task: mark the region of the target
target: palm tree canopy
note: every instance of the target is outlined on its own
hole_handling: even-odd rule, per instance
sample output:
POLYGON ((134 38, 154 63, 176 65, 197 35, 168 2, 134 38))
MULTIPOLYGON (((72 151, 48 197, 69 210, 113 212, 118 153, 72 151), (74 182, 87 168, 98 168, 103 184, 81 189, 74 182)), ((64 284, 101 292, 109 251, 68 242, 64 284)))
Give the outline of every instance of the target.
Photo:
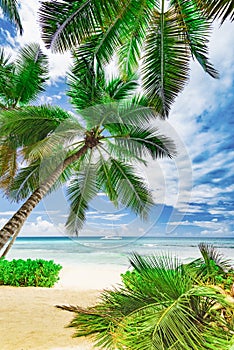
POLYGON ((45 1, 42 5, 40 11, 40 17, 42 28, 42 35, 46 45, 56 51, 64 52, 66 50, 77 47, 82 44, 88 55, 92 46, 92 53, 100 65, 108 63, 116 52, 119 58, 119 66, 124 76, 132 75, 140 65, 144 93, 160 115, 166 117, 175 98, 183 89, 189 78, 189 62, 191 57, 197 60, 204 70, 213 77, 217 78, 218 74, 208 59, 208 49, 207 44, 209 37, 211 26, 197 0, 189 1, 185 0, 155 1, 150 0, 144 1, 128 0, 120 1, 116 0, 112 1, 72 1, 64 0, 62 1, 45 1), (166 10, 166 2, 169 6, 166 10))
POLYGON ((2 48, 0 54, 0 108, 13 108, 23 106, 36 99, 39 93, 45 90, 45 83, 48 78, 48 58, 42 52, 38 44, 32 43, 20 49, 19 53, 15 61, 13 63, 8 55, 8 58, 2 48))
POLYGON ((18 10, 18 1, 16 0, 0 0, 0 7, 2 8, 3 12, 16 26, 19 30, 21 35, 23 33, 23 29, 19 15, 18 10))
POLYGON ((70 177, 67 189, 68 199, 71 206, 71 210, 67 223, 69 231, 80 230, 85 220, 85 213, 90 201, 101 191, 105 192, 115 206, 120 203, 131 209, 143 219, 146 219, 153 201, 151 192, 142 177, 137 173, 132 164, 134 161, 145 163, 146 156, 152 159, 163 157, 172 157, 175 153, 174 143, 168 138, 161 135, 156 128, 152 127, 149 123, 155 115, 154 110, 145 106, 144 99, 134 96, 129 99, 137 85, 135 80, 124 81, 117 77, 106 82, 102 70, 92 71, 86 60, 75 57, 75 62, 68 79, 69 88, 68 93, 74 106, 80 115, 76 118, 57 107, 41 106, 24 107, 16 110, 6 110, 1 112, 0 117, 1 131, 0 144, 1 148, 0 157, 3 179, 7 184, 8 195, 17 200, 25 199, 39 184, 46 180, 57 166, 76 153, 83 147, 87 148, 86 153, 65 170, 57 181, 54 186, 62 184, 70 177), (13 182, 8 183, 15 167, 8 163, 17 164, 16 154, 28 162, 28 166, 19 170, 13 182), (12 157, 8 158, 7 165, 4 156, 6 148, 13 150, 12 157), (88 108, 84 109, 83 96, 88 108), (6 139, 8 134, 12 135, 11 140, 6 139), (92 87, 93 93, 88 92, 92 87))

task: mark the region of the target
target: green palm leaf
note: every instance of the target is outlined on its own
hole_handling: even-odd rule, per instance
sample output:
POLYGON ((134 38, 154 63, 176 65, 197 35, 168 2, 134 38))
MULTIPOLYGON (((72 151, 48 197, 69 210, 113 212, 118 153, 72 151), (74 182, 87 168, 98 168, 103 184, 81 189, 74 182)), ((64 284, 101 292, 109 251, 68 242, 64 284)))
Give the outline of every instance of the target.
MULTIPOLYGON (((1 126, 0 137, 5 137, 11 133, 11 137, 15 139, 15 147, 24 146, 29 146, 47 137, 51 133, 60 125, 64 122, 64 129, 66 126, 65 121, 71 119, 71 115, 67 112, 58 107, 44 105, 40 106, 35 106, 25 107, 21 109, 14 110, 0 111, 0 120, 1 126), (32 129, 34 131, 32 134, 32 129)), ((77 130, 81 128, 76 120, 76 124, 77 130)))
POLYGON ((207 54, 208 50, 207 44, 208 40, 208 36, 211 31, 211 26, 202 13, 197 4, 196 0, 191 1, 183 0, 171 0, 171 4, 175 7, 175 10, 178 15, 178 19, 179 25, 183 29, 185 38, 185 42, 187 42, 190 48, 192 56, 196 58, 206 72, 214 78, 218 78, 218 73, 213 66, 208 60, 207 54))
POLYGON ((229 17, 232 22, 234 19, 234 1, 232 0, 197 0, 197 1, 199 5, 206 15, 208 15, 208 18, 213 19, 221 19, 221 23, 222 23, 228 19, 229 17))
POLYGON ((18 105, 16 103, 25 104, 37 97, 38 93, 44 91, 45 83, 48 78, 48 61, 47 56, 43 54, 38 44, 31 43, 20 50, 18 57, 15 63, 15 70, 14 75, 15 81, 14 88, 14 99, 13 106, 18 105))
POLYGON ((136 91, 139 85, 137 81, 136 76, 132 75, 131 77, 130 75, 124 80, 122 79, 118 77, 119 78, 114 78, 109 81, 106 86, 106 91, 112 100, 117 101, 121 101, 125 99, 131 98, 132 96, 136 91))
POLYGON ((158 5, 157 2, 151 1, 132 1, 131 3, 132 9, 129 16, 128 21, 131 27, 129 29, 127 37, 123 39, 123 42, 118 52, 120 69, 124 76, 128 76, 131 75, 137 70, 145 37, 146 36, 147 28, 150 22, 153 8, 155 4, 158 5))
POLYGON ((71 70, 68 74, 68 83, 69 89, 66 94, 71 98, 72 103, 78 111, 81 109, 85 109, 91 106, 102 103, 103 101, 108 100, 108 96, 105 90, 105 82, 104 73, 102 69, 95 61, 95 57, 92 52, 96 44, 94 39, 87 42, 79 47, 73 54, 73 65, 71 70))
POLYGON ((108 196, 111 201, 116 205, 117 205, 118 194, 116 190, 115 186, 113 186, 112 176, 110 162, 105 159, 102 155, 100 152, 99 165, 97 172, 97 180, 99 185, 98 187, 103 189, 108 196))
POLYGON ((43 3, 39 13, 41 20, 43 24, 42 29, 42 35, 47 47, 55 51, 63 51, 79 45, 83 39, 88 37, 95 32, 97 15, 97 1, 83 0, 78 2, 73 0, 63 0, 62 2, 52 1, 43 3))
POLYGON ((40 91, 44 91, 45 83, 48 78, 48 59, 42 52, 37 44, 31 44, 24 47, 20 50, 16 60, 13 62, 9 63, 9 57, 4 57, 4 50, 1 51, 0 68, 1 75, 0 82, 0 97, 4 108, 13 108, 27 104, 30 101, 35 99, 40 91))
POLYGON ((111 133, 116 135, 115 138, 115 143, 138 157, 143 158, 148 155, 149 155, 154 159, 160 158, 165 156, 172 158, 173 155, 175 155, 175 146, 173 142, 169 139, 164 136, 158 134, 158 130, 154 128, 150 127, 138 127, 126 124, 108 124, 107 128, 111 133))
POLYGON ((0 49, 0 108, 5 108, 8 103, 9 94, 8 97, 6 92, 10 92, 11 94, 12 84, 12 73, 14 69, 14 65, 11 62, 11 56, 5 54, 5 50, 4 49, 0 49))
POLYGON ((101 295, 100 301, 96 306, 85 309, 77 307, 77 314, 71 325, 77 328, 76 336, 91 335, 96 342, 96 345, 104 349, 125 349, 140 350, 144 349, 161 350, 204 350, 213 349, 215 344, 220 349, 229 350, 231 336, 223 324, 227 324, 212 310, 214 303, 219 303, 225 307, 224 296, 219 294, 212 288, 197 285, 193 286, 194 278, 182 268, 178 260, 167 256, 141 257, 135 254, 130 260, 141 278, 131 279, 132 283, 128 283, 117 289, 106 291, 101 295), (221 325, 218 329, 212 325, 216 322, 221 325))
POLYGON ((148 214, 150 209, 153 204, 153 200, 151 194, 145 184, 142 178, 134 174, 133 167, 117 160, 111 159, 110 173, 112 174, 112 180, 113 186, 115 190, 118 194, 118 200, 124 205, 129 208, 143 219, 147 219, 148 214))
POLYGON ((66 227, 70 233, 74 233, 74 232, 78 233, 81 228, 82 228, 86 218, 85 213, 88 208, 88 204, 97 194, 99 190, 97 187, 97 183, 96 179, 97 169, 96 165, 92 163, 93 153, 91 149, 88 156, 87 154, 87 161, 84 169, 80 170, 70 182, 67 189, 68 199, 69 200, 71 209, 66 223, 66 227))
POLYGON ((0 6, 2 9, 4 14, 8 16, 8 17, 16 26, 19 30, 21 35, 23 33, 23 29, 19 15, 18 10, 18 1, 16 0, 0 0, 0 6))
MULTIPOLYGON (((40 185, 43 180, 42 177, 45 172, 44 168, 42 172, 41 166, 45 166, 45 164, 38 160, 36 160, 28 166, 27 166, 19 170, 19 171, 15 177, 7 191, 7 197, 14 201, 18 202, 24 200, 30 196, 40 185)), ((74 171, 72 166, 68 166, 61 174, 55 183, 48 192, 49 194, 57 189, 67 182, 71 177, 74 171)), ((48 163, 46 172, 47 174, 47 178, 51 174, 54 168, 54 162, 52 162, 52 166, 48 170, 48 163)))
POLYGON ((143 77, 143 87, 147 96, 150 100, 151 104, 155 107, 156 111, 164 118, 168 116, 171 105, 174 101, 179 92, 181 92, 188 80, 189 74, 189 57, 185 43, 182 36, 182 31, 178 24, 173 10, 170 10, 164 13, 154 12, 154 22, 152 22, 147 35, 145 45, 145 52, 142 71, 143 77))
POLYGON ((35 161, 35 162, 21 169, 15 177, 8 191, 8 197, 14 200, 14 201, 18 202, 28 197, 34 190, 38 188, 39 184, 39 179, 40 163, 39 161, 35 161))
POLYGON ((145 165, 146 166, 147 165, 147 161, 144 159, 140 157, 139 157, 135 154, 134 154, 127 149, 120 146, 115 143, 111 142, 109 139, 105 139, 105 146, 108 153, 111 157, 116 158, 124 162, 130 162, 131 164, 135 163, 134 164, 138 162, 145 165))

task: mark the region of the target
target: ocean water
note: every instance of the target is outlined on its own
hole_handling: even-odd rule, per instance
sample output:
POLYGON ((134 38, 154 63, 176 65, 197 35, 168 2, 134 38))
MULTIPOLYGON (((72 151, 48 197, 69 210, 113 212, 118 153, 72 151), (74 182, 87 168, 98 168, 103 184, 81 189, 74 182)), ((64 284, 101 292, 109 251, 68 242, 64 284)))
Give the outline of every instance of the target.
POLYGON ((184 262, 188 262, 200 256, 198 245, 201 242, 212 244, 227 258, 232 260, 234 266, 234 238, 207 238, 202 240, 201 238, 155 237, 126 237, 119 239, 108 237, 108 239, 103 239, 99 237, 80 237, 76 238, 64 237, 39 237, 27 238, 23 237, 17 239, 7 257, 9 259, 20 258, 24 259, 31 258, 33 259, 40 258, 51 260, 61 264, 77 265, 84 264, 129 266, 129 256, 134 252, 144 255, 157 254, 155 255, 166 254, 179 257, 184 262))

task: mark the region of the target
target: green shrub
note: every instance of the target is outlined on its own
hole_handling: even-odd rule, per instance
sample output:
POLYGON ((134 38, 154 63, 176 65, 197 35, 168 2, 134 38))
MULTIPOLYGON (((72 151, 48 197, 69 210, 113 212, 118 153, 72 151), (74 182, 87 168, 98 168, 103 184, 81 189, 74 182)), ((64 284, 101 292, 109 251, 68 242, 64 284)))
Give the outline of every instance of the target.
POLYGON ((9 261, 4 259, 0 259, 0 285, 20 286, 51 287, 59 280, 59 272, 63 266, 56 264, 52 261, 48 261, 40 259, 34 260, 29 259, 25 260, 20 259, 16 260, 9 261))

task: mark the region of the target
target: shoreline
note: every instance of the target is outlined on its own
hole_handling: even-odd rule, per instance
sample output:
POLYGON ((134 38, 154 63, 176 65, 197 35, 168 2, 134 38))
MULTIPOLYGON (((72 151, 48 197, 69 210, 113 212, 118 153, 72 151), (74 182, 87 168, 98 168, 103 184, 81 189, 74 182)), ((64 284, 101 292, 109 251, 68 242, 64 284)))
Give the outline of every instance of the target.
POLYGON ((91 340, 86 338, 72 338, 75 332, 75 328, 66 328, 75 315, 71 312, 56 308, 55 305, 79 305, 83 307, 94 305, 97 301, 102 290, 116 286, 121 281, 120 274, 128 269, 124 267, 112 266, 90 266, 68 265, 64 264, 63 268, 60 272, 60 279, 53 288, 33 287, 22 287, 0 286, 0 327, 1 331, 0 344, 0 349, 5 350, 70 350, 74 349, 79 350, 94 350, 91 340))

